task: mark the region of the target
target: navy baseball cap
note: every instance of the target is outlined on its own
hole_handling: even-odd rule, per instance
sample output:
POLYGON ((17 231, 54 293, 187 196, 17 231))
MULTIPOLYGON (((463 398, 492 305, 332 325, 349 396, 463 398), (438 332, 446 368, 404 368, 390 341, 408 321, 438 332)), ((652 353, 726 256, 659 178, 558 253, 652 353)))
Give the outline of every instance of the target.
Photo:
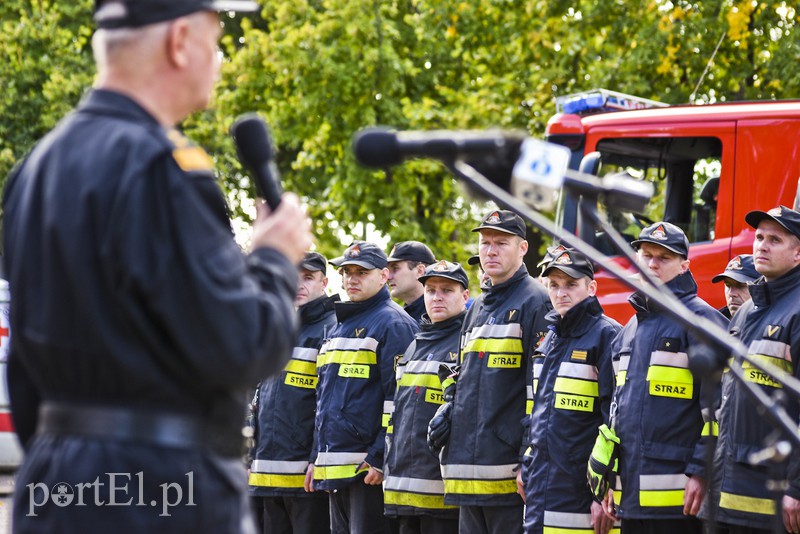
POLYGON ((740 283, 747 283, 754 282, 762 276, 756 271, 752 254, 744 254, 736 256, 730 260, 726 267, 724 272, 717 275, 712 278, 712 283, 717 283, 724 280, 726 277, 740 283))
POLYGON ((537 263, 536 267, 546 267, 555 257, 559 255, 568 248, 563 245, 557 245, 546 248, 546 253, 540 262, 537 263))
POLYGON ((577 251, 567 249, 559 253, 544 269, 542 275, 546 276, 554 270, 558 270, 575 279, 586 277, 594 280, 594 269, 592 263, 582 254, 577 251))
POLYGON ((513 212, 508 210, 496 210, 486 215, 479 226, 472 229, 473 233, 485 229, 489 229, 518 236, 525 239, 526 235, 526 228, 524 222, 520 216, 513 212))
POLYGON ((388 264, 386 255, 383 250, 374 243, 363 241, 354 241, 345 251, 343 256, 330 260, 330 263, 337 267, 348 265, 357 265, 369 269, 381 269, 386 268, 388 264))
POLYGON ((642 243, 652 243, 663 247, 688 259, 689 242, 684 232, 677 226, 671 223, 661 221, 653 224, 643 229, 640 233, 639 238, 631 243, 637 250, 642 243))
POLYGON ((324 255, 317 252, 308 251, 300 265, 301 268, 309 271, 319 271, 326 272, 326 267, 328 262, 324 255))
POLYGON ((773 208, 766 212, 760 211, 752 211, 746 214, 745 221, 756 230, 760 222, 764 220, 772 220, 800 239, 800 213, 782 205, 773 208))
POLYGON ((247 0, 95 0, 95 13, 94 17, 98 28, 108 29, 123 28, 134 28, 174 19, 200 11, 228 11, 251 12, 257 11, 260 7, 256 2, 247 0))
POLYGON ((460 283, 466 290, 468 287, 468 277, 462 266, 458 263, 453 263, 442 260, 437 263, 431 265, 427 267, 423 275, 418 278, 419 282, 424 285, 425 281, 434 277, 438 277, 448 279, 460 283))
POLYGON ((429 247, 423 243, 418 241, 406 241, 396 243, 391 250, 387 259, 388 262, 405 261, 413 261, 423 263, 427 265, 434 264, 436 260, 433 253, 429 247))

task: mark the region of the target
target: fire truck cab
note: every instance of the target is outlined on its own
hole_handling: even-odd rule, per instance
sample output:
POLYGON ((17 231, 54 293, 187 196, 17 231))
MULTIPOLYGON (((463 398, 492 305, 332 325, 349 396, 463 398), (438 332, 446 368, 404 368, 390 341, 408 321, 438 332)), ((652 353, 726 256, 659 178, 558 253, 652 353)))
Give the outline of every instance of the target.
MULTIPOLYGON (((606 213, 608 220, 630 241, 637 237, 640 229, 654 221, 664 220, 682 227, 690 241, 690 268, 699 286, 699 296, 717 308, 725 305, 722 284, 711 285, 711 277, 723 271, 731 256, 751 252, 754 232, 744 221, 745 214, 752 210, 767 210, 780 204, 794 206, 800 170, 800 101, 772 101, 672 106, 606 90, 595 90, 557 98, 558 113, 547 124, 547 140, 568 147, 572 153, 570 168, 602 176, 620 171, 654 182, 656 193, 645 213, 606 213)), ((578 234, 600 250, 612 256, 616 253, 606 237, 583 224, 577 204, 583 200, 565 194, 558 216, 564 231, 578 234)), ((627 300, 631 290, 604 272, 597 274, 599 298, 607 314, 624 323, 634 313, 627 300)), ((614 260, 632 269, 620 256, 614 260)))

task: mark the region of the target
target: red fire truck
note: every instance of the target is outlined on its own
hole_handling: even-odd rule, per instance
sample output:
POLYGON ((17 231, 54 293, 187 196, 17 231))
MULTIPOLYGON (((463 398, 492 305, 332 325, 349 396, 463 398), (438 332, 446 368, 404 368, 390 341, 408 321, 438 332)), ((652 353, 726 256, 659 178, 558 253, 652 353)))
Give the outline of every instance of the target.
MULTIPOLYGON (((547 124, 547 140, 567 146, 572 152, 571 167, 595 175, 623 172, 652 181, 656 188, 656 195, 645 213, 607 213, 608 220, 629 240, 635 239, 642 227, 656 220, 666 220, 684 228, 690 241, 690 268, 699 286, 699 295, 715 307, 725 306, 723 288, 710 282, 711 277, 723 271, 731 256, 751 252, 754 232, 744 221, 744 215, 753 209, 767 210, 779 204, 794 206, 800 168, 800 101, 769 101, 673 106, 606 90, 594 90, 557 98, 558 113, 547 124)), ((624 323, 633 313, 627 299, 631 290, 604 272, 597 274, 600 300, 609 315, 624 323)), ((577 200, 566 195, 558 216, 565 231, 576 233, 607 253, 614 252, 605 236, 582 223, 577 200)), ((619 257, 614 260, 631 267, 619 257)))

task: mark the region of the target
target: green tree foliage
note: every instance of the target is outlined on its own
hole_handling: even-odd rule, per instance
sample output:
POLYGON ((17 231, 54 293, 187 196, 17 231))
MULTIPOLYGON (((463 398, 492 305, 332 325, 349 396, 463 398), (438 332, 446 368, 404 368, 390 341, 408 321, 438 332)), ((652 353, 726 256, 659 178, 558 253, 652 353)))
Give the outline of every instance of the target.
MULTIPOLYGON (((797 98, 800 94, 798 12, 790 3, 773 1, 707 0, 576 1, 554 0, 483 0, 478 2, 430 0, 263 0, 261 17, 224 19, 227 31, 221 47, 226 58, 212 108, 187 119, 183 129, 212 153, 235 214, 247 218, 246 199, 253 191, 238 162, 228 132, 235 117, 250 110, 260 113, 271 126, 286 190, 296 191, 308 202, 321 250, 330 255, 340 253, 342 236, 360 237, 368 222, 393 241, 416 238, 428 242, 440 257, 464 259, 476 243, 469 229, 486 206, 468 201, 447 171, 435 161, 412 161, 386 172, 358 167, 350 151, 351 136, 361 128, 379 123, 402 129, 475 128, 499 127, 521 129, 542 137, 547 119, 555 112, 553 97, 600 86, 670 103, 688 103, 697 87, 694 102, 752 99, 797 98)), ((92 29, 90 1, 5 0, 0 8, 0 76, 5 91, 0 96, 0 175, 6 176, 12 165, 75 104, 94 78, 89 42, 92 29)))

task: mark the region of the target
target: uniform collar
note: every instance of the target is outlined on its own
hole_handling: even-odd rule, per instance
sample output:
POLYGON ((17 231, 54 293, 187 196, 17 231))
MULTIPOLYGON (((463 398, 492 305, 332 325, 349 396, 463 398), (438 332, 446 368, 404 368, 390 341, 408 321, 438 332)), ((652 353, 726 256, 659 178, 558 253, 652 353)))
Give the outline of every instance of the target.
POLYGON ((416 337, 423 340, 437 339, 448 333, 461 329, 466 313, 466 309, 462 312, 444 321, 432 323, 427 314, 423 315, 423 319, 420 323, 420 330, 416 337))
MULTIPOLYGON (((663 286, 672 292, 675 297, 682 301, 697 296, 697 285, 690 271, 688 270, 683 273, 678 275, 663 286)), ((658 311, 660 307, 659 303, 646 298, 641 292, 637 291, 629 297, 629 301, 633 307, 637 314, 643 313, 645 314, 658 311)))
POLYGON ((591 327, 594 323, 595 319, 603 314, 603 310, 598 300, 595 296, 590 296, 571 308, 562 318, 555 309, 547 313, 546 319, 552 323, 555 329, 556 334, 560 337, 571 337, 576 338, 585 334, 591 327))
POLYGON ((334 310, 335 303, 340 299, 339 295, 323 296, 308 302, 302 305, 298 308, 301 324, 306 325, 315 323, 323 319, 326 315, 334 310))
POLYGON ((344 302, 335 302, 335 310, 338 322, 342 322, 356 315, 376 306, 385 301, 390 300, 390 292, 385 284, 375 295, 363 301, 357 302, 350 301, 344 302))
POLYGON ((774 301, 779 299, 788 293, 796 289, 800 281, 800 264, 776 280, 767 281, 763 276, 757 281, 749 287, 751 297, 755 306, 760 307, 768 306, 774 301))
POLYGON ((111 115, 130 118, 138 122, 150 122, 154 126, 161 127, 157 120, 144 108, 134 100, 127 95, 114 91, 103 89, 93 89, 82 100, 78 108, 83 112, 96 113, 104 115, 111 115))
POLYGON ((517 283, 529 277, 526 266, 522 264, 512 277, 505 281, 499 284, 491 286, 483 290, 484 302, 488 304, 495 300, 502 298, 506 298, 506 294, 510 288, 515 287, 517 283))

